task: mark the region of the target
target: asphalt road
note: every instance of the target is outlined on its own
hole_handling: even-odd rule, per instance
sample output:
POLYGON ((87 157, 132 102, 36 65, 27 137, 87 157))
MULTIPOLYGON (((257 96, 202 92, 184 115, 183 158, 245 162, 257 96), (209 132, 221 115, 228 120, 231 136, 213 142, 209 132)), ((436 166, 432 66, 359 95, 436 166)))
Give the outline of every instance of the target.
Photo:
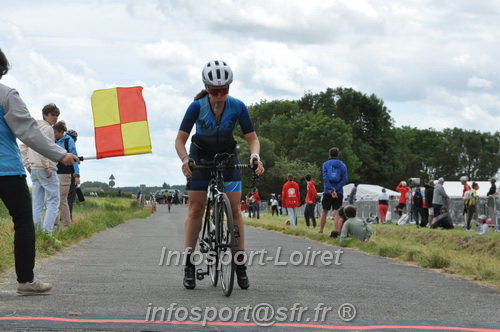
POLYGON ((247 291, 236 288, 229 299, 223 295, 220 287, 213 287, 207 278, 198 282, 195 290, 186 290, 182 285, 183 267, 175 264, 175 258, 167 265, 167 257, 183 251, 183 222, 187 209, 183 206, 174 206, 170 214, 164 206, 159 206, 157 212, 148 219, 131 221, 102 233, 51 258, 37 261, 36 271, 37 277, 54 285, 53 291, 47 295, 21 296, 14 293, 17 287, 13 271, 0 276, 0 330, 165 331, 304 331, 359 330, 382 331, 448 330, 459 331, 500 331, 500 292, 465 280, 343 248, 329 246, 273 232, 246 227, 247 252, 255 256, 248 270, 251 286, 247 291))

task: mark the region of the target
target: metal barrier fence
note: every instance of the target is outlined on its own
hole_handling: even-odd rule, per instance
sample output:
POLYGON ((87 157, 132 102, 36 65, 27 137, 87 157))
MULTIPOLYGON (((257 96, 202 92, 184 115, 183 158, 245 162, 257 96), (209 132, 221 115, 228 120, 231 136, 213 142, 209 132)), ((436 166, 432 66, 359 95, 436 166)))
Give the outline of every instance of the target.
MULTIPOLYGON (((483 214, 490 218, 493 226, 497 225, 495 230, 500 231, 500 198, 496 198, 488 202, 488 198, 479 198, 477 205, 477 212, 472 221, 477 224, 477 217, 483 214)), ((462 198, 454 198, 450 200, 448 208, 455 225, 459 226, 465 224, 464 206, 462 198)), ((376 216, 379 216, 378 209, 378 201, 356 201, 353 205, 357 207, 358 213, 358 217, 365 219, 369 217, 370 213, 375 213, 376 216)), ((393 212, 393 211, 398 204, 398 200, 390 200, 387 219, 395 221, 400 217, 393 212)), ((271 210, 268 201, 261 201, 260 206, 260 213, 271 213, 271 210)), ((317 203, 316 208, 316 218, 319 218, 322 210, 321 203, 317 203)), ((305 206, 304 204, 298 208, 298 216, 303 217, 305 206)), ((407 206, 403 213, 409 213, 412 206, 407 206)), ((283 215, 286 215, 286 209, 283 207, 283 215)), ((349 202, 344 202, 343 207, 347 206, 349 202)), ((411 220, 414 220, 413 215, 411 220)))

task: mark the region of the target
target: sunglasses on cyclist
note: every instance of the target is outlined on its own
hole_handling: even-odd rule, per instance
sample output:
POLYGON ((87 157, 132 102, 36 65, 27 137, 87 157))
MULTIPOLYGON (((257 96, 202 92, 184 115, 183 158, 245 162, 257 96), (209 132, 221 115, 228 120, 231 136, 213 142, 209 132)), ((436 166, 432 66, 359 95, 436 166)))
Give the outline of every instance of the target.
POLYGON ((229 87, 226 87, 222 88, 208 88, 208 90, 209 94, 215 97, 216 97, 220 94, 222 96, 223 96, 227 95, 229 91, 229 87))

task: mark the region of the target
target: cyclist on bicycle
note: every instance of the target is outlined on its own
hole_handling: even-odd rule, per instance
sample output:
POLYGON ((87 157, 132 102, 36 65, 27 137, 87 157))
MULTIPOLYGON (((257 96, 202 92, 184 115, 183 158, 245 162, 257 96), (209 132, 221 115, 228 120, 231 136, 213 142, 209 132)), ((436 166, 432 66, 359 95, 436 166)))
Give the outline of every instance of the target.
MULTIPOLYGON (((189 159, 199 164, 201 159, 212 160, 216 153, 229 153, 233 155, 232 163, 239 163, 233 132, 238 121, 251 152, 250 161, 254 158, 258 159, 258 167, 255 172, 258 176, 264 172, 264 168, 259 156, 260 144, 246 106, 240 100, 228 95, 230 85, 233 80, 233 72, 225 61, 216 60, 208 63, 204 66, 202 73, 202 79, 205 89, 198 93, 188 108, 182 121, 175 143, 176 150, 182 161, 182 170, 184 175, 192 180, 188 182, 188 212, 185 222, 185 241, 187 256, 183 284, 188 289, 194 289, 196 285, 195 267, 190 260, 190 253, 194 250, 201 227, 207 196, 207 189, 210 178, 210 171, 203 171, 199 170, 192 172, 189 167, 189 159), (186 148, 186 143, 192 129, 196 123, 196 132, 192 137, 188 155, 186 148)), ((244 233, 243 218, 240 211, 241 191, 242 187, 240 170, 228 170, 224 171, 225 190, 230 201, 235 225, 239 228, 240 235, 236 249, 236 258, 239 262, 243 262, 244 240, 244 233)), ((249 288, 249 282, 245 265, 237 263, 236 272, 238 284, 242 289, 249 288)))

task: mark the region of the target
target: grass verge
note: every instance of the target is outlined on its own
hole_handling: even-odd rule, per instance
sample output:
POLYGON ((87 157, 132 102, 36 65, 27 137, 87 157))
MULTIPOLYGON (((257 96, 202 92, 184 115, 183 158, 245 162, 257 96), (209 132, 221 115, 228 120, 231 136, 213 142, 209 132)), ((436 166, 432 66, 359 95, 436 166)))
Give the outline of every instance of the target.
POLYGON ((301 220, 296 228, 285 225, 286 217, 279 217, 262 214, 260 220, 245 218, 245 224, 251 226, 283 233, 335 246, 347 247, 370 254, 389 258, 426 268, 437 269, 442 272, 475 281, 500 291, 500 233, 490 232, 485 236, 480 236, 475 232, 468 232, 461 230, 446 230, 422 228, 417 228, 413 225, 398 226, 394 224, 372 225, 373 235, 370 241, 366 243, 351 239, 340 244, 338 239, 330 239, 329 234, 333 227, 332 220, 327 221, 324 234, 318 234, 318 228, 307 228, 301 220), (464 244, 459 244, 458 241, 468 236, 474 236, 464 244))
MULTIPOLYGON (((146 218, 152 214, 149 208, 140 209, 135 199, 115 198, 86 198, 86 202, 74 204, 73 217, 76 222, 68 228, 64 230, 55 230, 52 237, 37 231, 36 238, 36 253, 37 257, 48 257, 60 251, 85 239, 89 238, 96 233, 123 223, 128 220, 146 218)), ((0 201, 0 273, 14 266, 14 249, 13 245, 14 237, 13 224, 4 205, 0 201)))

